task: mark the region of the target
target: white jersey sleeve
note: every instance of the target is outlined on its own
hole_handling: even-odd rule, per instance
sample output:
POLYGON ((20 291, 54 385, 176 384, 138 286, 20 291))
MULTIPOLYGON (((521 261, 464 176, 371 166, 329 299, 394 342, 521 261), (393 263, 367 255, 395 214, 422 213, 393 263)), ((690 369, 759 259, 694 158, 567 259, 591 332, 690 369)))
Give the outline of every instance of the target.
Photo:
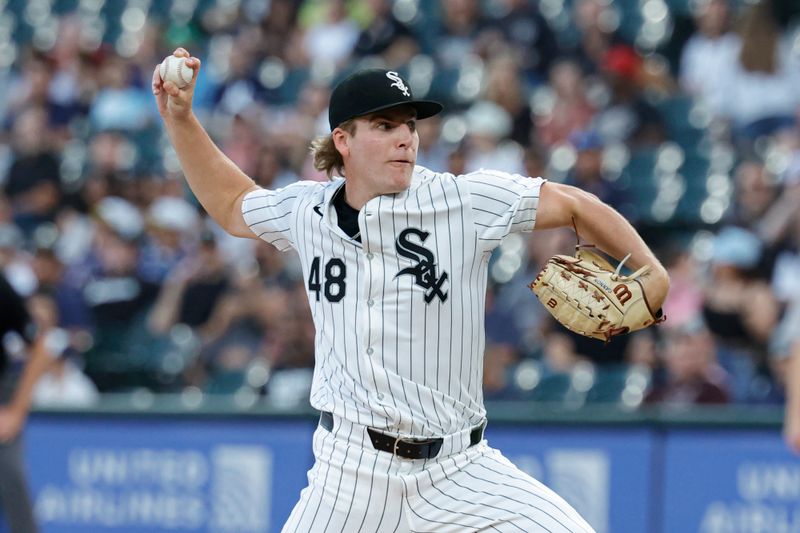
POLYGON ((294 247, 296 242, 294 229, 295 219, 292 215, 298 200, 310 186, 320 185, 316 182, 302 181, 277 190, 261 189, 255 190, 246 195, 242 202, 241 210, 245 221, 253 233, 263 240, 273 245, 282 252, 294 247))
POLYGON ((546 180, 539 178, 534 178, 492 170, 481 170, 467 174, 462 177, 469 185, 471 210, 478 238, 485 251, 490 251, 500 244, 503 238, 512 232, 530 232, 534 229, 541 187, 546 180))

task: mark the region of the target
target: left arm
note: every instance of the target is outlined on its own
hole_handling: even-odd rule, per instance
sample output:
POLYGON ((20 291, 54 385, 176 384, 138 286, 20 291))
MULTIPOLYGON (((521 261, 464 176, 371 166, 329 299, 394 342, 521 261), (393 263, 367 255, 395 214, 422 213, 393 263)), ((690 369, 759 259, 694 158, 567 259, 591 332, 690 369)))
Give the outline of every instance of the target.
POLYGON ((580 234, 586 242, 592 243, 619 261, 630 252, 631 256, 626 265, 634 270, 648 264, 652 268, 642 279, 647 297, 653 311, 659 310, 666 298, 669 287, 669 278, 666 270, 634 228, 621 214, 595 196, 575 187, 551 182, 546 182, 541 189, 536 218, 535 229, 550 229, 560 227, 571 227, 574 220, 580 234))

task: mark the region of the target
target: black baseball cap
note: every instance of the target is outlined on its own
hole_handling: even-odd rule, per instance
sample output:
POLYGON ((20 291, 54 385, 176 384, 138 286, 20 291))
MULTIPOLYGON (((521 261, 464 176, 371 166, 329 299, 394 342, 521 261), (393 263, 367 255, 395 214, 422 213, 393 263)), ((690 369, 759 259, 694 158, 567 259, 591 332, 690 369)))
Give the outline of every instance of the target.
POLYGON ((406 81, 397 72, 381 69, 366 69, 355 72, 340 82, 334 89, 331 96, 329 108, 329 123, 332 130, 345 121, 353 118, 400 105, 409 105, 416 109, 418 119, 424 119, 438 114, 444 107, 436 101, 414 99, 412 92, 406 81))

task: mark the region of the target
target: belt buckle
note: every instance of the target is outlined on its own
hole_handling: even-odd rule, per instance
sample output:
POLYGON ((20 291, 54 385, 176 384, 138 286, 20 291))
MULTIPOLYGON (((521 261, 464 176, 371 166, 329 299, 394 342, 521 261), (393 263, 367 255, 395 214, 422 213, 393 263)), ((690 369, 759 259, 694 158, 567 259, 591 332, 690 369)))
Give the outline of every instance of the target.
POLYGON ((403 439, 399 436, 394 439, 394 441, 392 451, 393 455, 397 456, 397 449, 399 444, 403 439))

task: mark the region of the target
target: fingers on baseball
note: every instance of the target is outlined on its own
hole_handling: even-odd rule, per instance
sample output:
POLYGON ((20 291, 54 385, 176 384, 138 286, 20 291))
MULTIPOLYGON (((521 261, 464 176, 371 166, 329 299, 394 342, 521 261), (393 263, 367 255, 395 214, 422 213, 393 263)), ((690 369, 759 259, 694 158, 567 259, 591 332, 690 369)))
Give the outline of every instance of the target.
POLYGON ((158 65, 154 68, 154 72, 152 78, 152 90, 154 95, 160 94, 162 85, 162 81, 160 76, 159 67, 158 65))
POLYGON ((165 91, 169 96, 176 97, 180 96, 182 90, 178 88, 176 84, 170 81, 165 81, 167 82, 163 82, 162 86, 165 91))
POLYGON ((181 47, 179 47, 173 52, 173 56, 186 58, 186 65, 196 71, 200 68, 200 59, 196 57, 191 56, 187 50, 181 47))
POLYGON ((201 63, 200 59, 196 57, 191 56, 186 60, 186 64, 195 71, 195 73, 199 70, 201 63))

